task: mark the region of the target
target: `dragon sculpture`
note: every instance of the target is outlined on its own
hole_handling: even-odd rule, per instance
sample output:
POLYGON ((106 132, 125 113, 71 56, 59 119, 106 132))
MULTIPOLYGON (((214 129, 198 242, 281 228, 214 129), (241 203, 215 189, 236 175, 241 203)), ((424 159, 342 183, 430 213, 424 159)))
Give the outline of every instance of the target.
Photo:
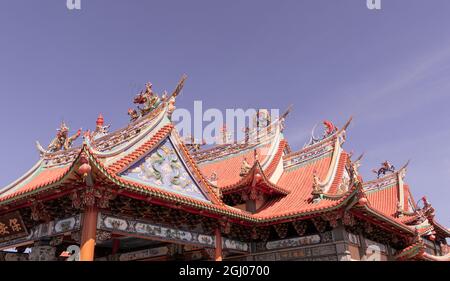
POLYGON ((82 129, 81 128, 73 135, 69 137, 68 132, 69 134, 69 129, 66 124, 62 122, 59 129, 57 129, 57 133, 55 137, 51 142, 47 148, 48 149, 45 149, 41 146, 39 142, 36 143, 39 151, 44 154, 57 152, 61 150, 67 150, 71 148, 73 143, 81 134, 82 129))
POLYGON ((139 118, 144 116, 151 112, 158 107, 163 103, 168 104, 168 112, 169 118, 175 109, 175 99, 180 93, 188 76, 183 75, 178 84, 176 88, 170 96, 170 98, 167 92, 168 91, 164 91, 161 97, 157 94, 153 92, 152 83, 147 82, 144 90, 143 90, 133 98, 133 103, 138 105, 137 108, 139 110, 133 109, 129 109, 128 114, 130 117, 130 121, 133 122, 139 118))

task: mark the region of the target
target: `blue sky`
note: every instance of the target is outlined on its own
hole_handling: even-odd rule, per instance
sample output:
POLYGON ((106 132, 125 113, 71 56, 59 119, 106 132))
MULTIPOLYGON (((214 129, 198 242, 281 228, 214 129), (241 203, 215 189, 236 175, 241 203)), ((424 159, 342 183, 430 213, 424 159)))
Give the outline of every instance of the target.
POLYGON ((177 101, 177 107, 192 108, 194 100, 203 100, 204 107, 225 108, 284 108, 293 103, 295 108, 287 121, 286 135, 293 149, 299 149, 308 139, 312 127, 321 120, 330 119, 340 126, 353 114, 354 120, 348 131, 346 150, 366 154, 361 169, 366 180, 375 177, 370 171, 386 158, 399 167, 411 158, 407 179, 417 201, 425 194, 437 210, 437 218, 444 224, 450 227, 450 210, 447 205, 450 194, 450 79, 450 2, 446 0, 382 0, 382 11, 367 10, 365 0, 205 1, 136 1, 82 0, 82 10, 67 11, 64 0, 42 1, 8 0, 2 2, 0 12, 0 118, 2 133, 0 140, 0 186, 4 186, 27 171, 39 158, 33 142, 37 140, 46 145, 52 139, 62 118, 73 128, 94 129, 97 113, 103 113, 106 121, 116 129, 128 124, 127 109, 132 106, 132 97, 149 81, 153 81, 155 91, 172 90, 183 72, 189 76, 183 93, 177 101))

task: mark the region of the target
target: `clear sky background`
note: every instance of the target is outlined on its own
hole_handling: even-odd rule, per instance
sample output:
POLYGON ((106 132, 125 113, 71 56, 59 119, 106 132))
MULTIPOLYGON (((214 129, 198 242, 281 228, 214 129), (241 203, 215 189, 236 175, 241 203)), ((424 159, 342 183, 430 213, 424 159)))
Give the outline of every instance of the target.
POLYGON ((384 160, 389 160, 398 167, 411 159, 407 178, 416 200, 425 194, 435 207, 441 223, 450 226, 450 7, 449 0, 382 0, 382 11, 367 10, 365 0, 292 0, 276 1, 250 0, 242 1, 192 0, 186 1, 82 0, 82 10, 67 11, 65 0, 5 0, 0 3, 0 120, 1 127, 0 150, 0 186, 5 186, 28 170, 38 160, 35 139, 47 146, 63 118, 74 132, 76 128, 93 129, 97 115, 101 112, 114 130, 128 124, 127 108, 132 107, 132 99, 147 81, 153 81, 155 91, 172 90, 183 73, 189 76, 183 93, 177 101, 177 106, 192 109, 194 100, 203 100, 204 107, 227 108, 285 108, 292 103, 295 109, 287 120, 286 135, 292 147, 299 150, 309 138, 311 128, 321 120, 329 119, 342 126, 351 114, 355 118, 348 131, 346 150, 366 154, 361 169, 365 180, 375 178, 370 171, 384 160))

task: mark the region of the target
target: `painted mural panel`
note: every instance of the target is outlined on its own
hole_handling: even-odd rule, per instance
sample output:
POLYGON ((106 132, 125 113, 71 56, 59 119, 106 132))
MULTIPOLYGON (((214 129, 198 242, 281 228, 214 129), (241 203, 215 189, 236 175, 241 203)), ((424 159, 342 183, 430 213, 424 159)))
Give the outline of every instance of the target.
POLYGON ((207 198, 202 192, 193 179, 186 168, 184 163, 180 158, 170 140, 166 138, 159 146, 121 174, 121 176, 130 180, 134 181, 154 187, 177 193, 197 199, 209 201, 207 198))

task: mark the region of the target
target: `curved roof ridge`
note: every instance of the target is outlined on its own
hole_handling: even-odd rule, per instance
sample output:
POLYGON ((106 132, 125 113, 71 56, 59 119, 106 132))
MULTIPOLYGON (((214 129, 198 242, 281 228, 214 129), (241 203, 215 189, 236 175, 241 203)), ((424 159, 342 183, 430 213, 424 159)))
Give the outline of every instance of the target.
POLYGON ((267 176, 258 160, 256 160, 251 169, 237 183, 222 187, 221 189, 222 193, 229 193, 234 190, 250 185, 254 180, 259 180, 255 178, 257 174, 261 175, 260 181, 267 185, 271 189, 281 194, 286 195, 291 192, 277 185, 272 183, 267 176))
POLYGON ((9 190, 13 188, 24 181, 30 176, 40 167, 44 160, 42 159, 44 158, 40 158, 36 164, 20 177, 0 190, 0 197, 9 190))

